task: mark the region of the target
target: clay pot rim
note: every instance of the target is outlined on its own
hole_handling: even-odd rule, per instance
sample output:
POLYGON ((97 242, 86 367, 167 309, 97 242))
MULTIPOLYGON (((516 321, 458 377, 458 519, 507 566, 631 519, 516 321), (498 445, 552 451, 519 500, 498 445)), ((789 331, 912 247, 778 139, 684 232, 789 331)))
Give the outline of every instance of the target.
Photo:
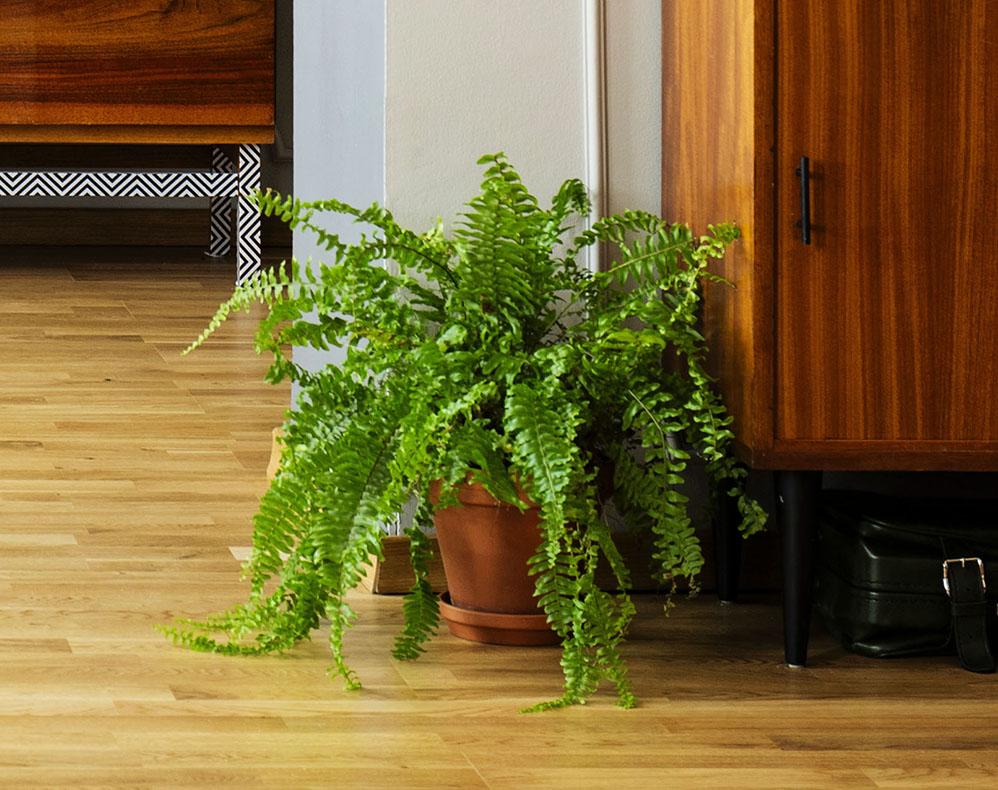
MULTIPOLYGON (((480 483, 472 481, 470 474, 464 483, 456 484, 458 502, 464 506, 491 507, 518 509, 514 505, 498 500, 480 483)), ((440 495, 443 484, 443 480, 437 479, 430 483, 428 493, 430 501, 433 505, 437 505, 440 500, 440 495)), ((522 502, 527 506, 527 510, 538 509, 539 505, 532 500, 518 484, 517 491, 522 502)))

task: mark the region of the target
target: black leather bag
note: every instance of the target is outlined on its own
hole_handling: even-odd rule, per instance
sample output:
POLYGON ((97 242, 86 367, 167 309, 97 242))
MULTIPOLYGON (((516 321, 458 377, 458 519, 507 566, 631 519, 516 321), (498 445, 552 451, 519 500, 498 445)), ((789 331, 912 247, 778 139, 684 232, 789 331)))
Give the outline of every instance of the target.
POLYGON ((978 672, 994 672, 998 640, 998 501, 904 499, 854 492, 826 491, 819 532, 816 606, 830 631, 850 650, 871 657, 891 657, 930 653, 956 652, 964 669, 978 672))

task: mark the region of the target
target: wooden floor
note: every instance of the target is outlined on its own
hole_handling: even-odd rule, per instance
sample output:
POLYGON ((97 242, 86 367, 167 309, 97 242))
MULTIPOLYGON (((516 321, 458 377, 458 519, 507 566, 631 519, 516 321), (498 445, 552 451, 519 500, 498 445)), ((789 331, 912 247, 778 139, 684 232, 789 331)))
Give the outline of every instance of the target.
POLYGON ((768 599, 723 609, 707 598, 683 604, 665 621, 656 599, 645 599, 627 651, 640 708, 621 712, 606 693, 586 707, 524 717, 516 709, 558 693, 558 650, 481 647, 441 635, 420 662, 405 665, 389 658, 389 646, 400 621, 399 599, 357 595, 361 619, 347 646, 366 688, 350 694, 323 675, 328 655, 321 637, 282 658, 238 659, 188 653, 165 642, 152 628, 176 615, 201 615, 238 602, 245 591, 231 547, 247 546, 254 503, 263 490, 271 428, 279 422, 289 392, 261 383, 264 366, 248 347, 253 318, 240 315, 209 345, 187 360, 177 356, 229 290, 229 270, 189 255, 170 262, 120 263, 110 258, 56 265, 4 250, 0 276, 0 787, 192 786, 369 788, 998 787, 998 688, 995 677, 964 674, 946 657, 882 663, 848 655, 816 634, 811 668, 795 671, 782 668, 777 606, 768 599))

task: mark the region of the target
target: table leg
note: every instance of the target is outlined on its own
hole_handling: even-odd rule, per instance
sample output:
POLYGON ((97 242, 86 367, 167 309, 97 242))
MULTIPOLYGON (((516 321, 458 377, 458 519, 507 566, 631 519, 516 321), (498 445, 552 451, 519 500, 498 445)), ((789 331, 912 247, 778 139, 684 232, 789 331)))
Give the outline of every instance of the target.
POLYGON ((236 244, 237 260, 237 283, 243 283, 260 269, 261 261, 261 216, 256 206, 249 199, 249 195, 260 189, 260 145, 239 145, 238 163, 239 185, 236 244))
POLYGON ((792 667, 802 667, 806 664, 811 616, 813 577, 813 555, 820 507, 821 473, 812 471, 783 471, 776 474, 777 500, 783 548, 782 557, 784 600, 784 634, 786 663, 792 667))
MULTIPOLYGON (((212 257, 222 257, 229 254, 231 247, 232 228, 231 221, 233 200, 231 196, 213 196, 210 200, 210 242, 208 255, 212 257)), ((234 173, 234 167, 231 159, 221 147, 214 147, 212 154, 212 169, 216 172, 234 173)))

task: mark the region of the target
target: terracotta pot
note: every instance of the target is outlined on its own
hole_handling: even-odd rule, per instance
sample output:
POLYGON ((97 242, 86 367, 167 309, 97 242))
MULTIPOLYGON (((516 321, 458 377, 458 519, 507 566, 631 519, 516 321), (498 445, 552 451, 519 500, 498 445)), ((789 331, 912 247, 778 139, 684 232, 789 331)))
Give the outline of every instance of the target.
MULTIPOLYGON (((535 505, 522 512, 513 506, 499 502, 479 484, 466 484, 459 487, 457 493, 460 505, 437 510, 434 517, 438 541, 447 579, 449 597, 444 599, 440 611, 452 634, 461 638, 497 644, 554 644, 560 640, 547 625, 546 618, 534 596, 534 579, 528 575, 527 562, 540 545, 539 511, 535 505)), ((439 501, 440 483, 434 483, 430 490, 430 499, 435 504, 439 501)))

